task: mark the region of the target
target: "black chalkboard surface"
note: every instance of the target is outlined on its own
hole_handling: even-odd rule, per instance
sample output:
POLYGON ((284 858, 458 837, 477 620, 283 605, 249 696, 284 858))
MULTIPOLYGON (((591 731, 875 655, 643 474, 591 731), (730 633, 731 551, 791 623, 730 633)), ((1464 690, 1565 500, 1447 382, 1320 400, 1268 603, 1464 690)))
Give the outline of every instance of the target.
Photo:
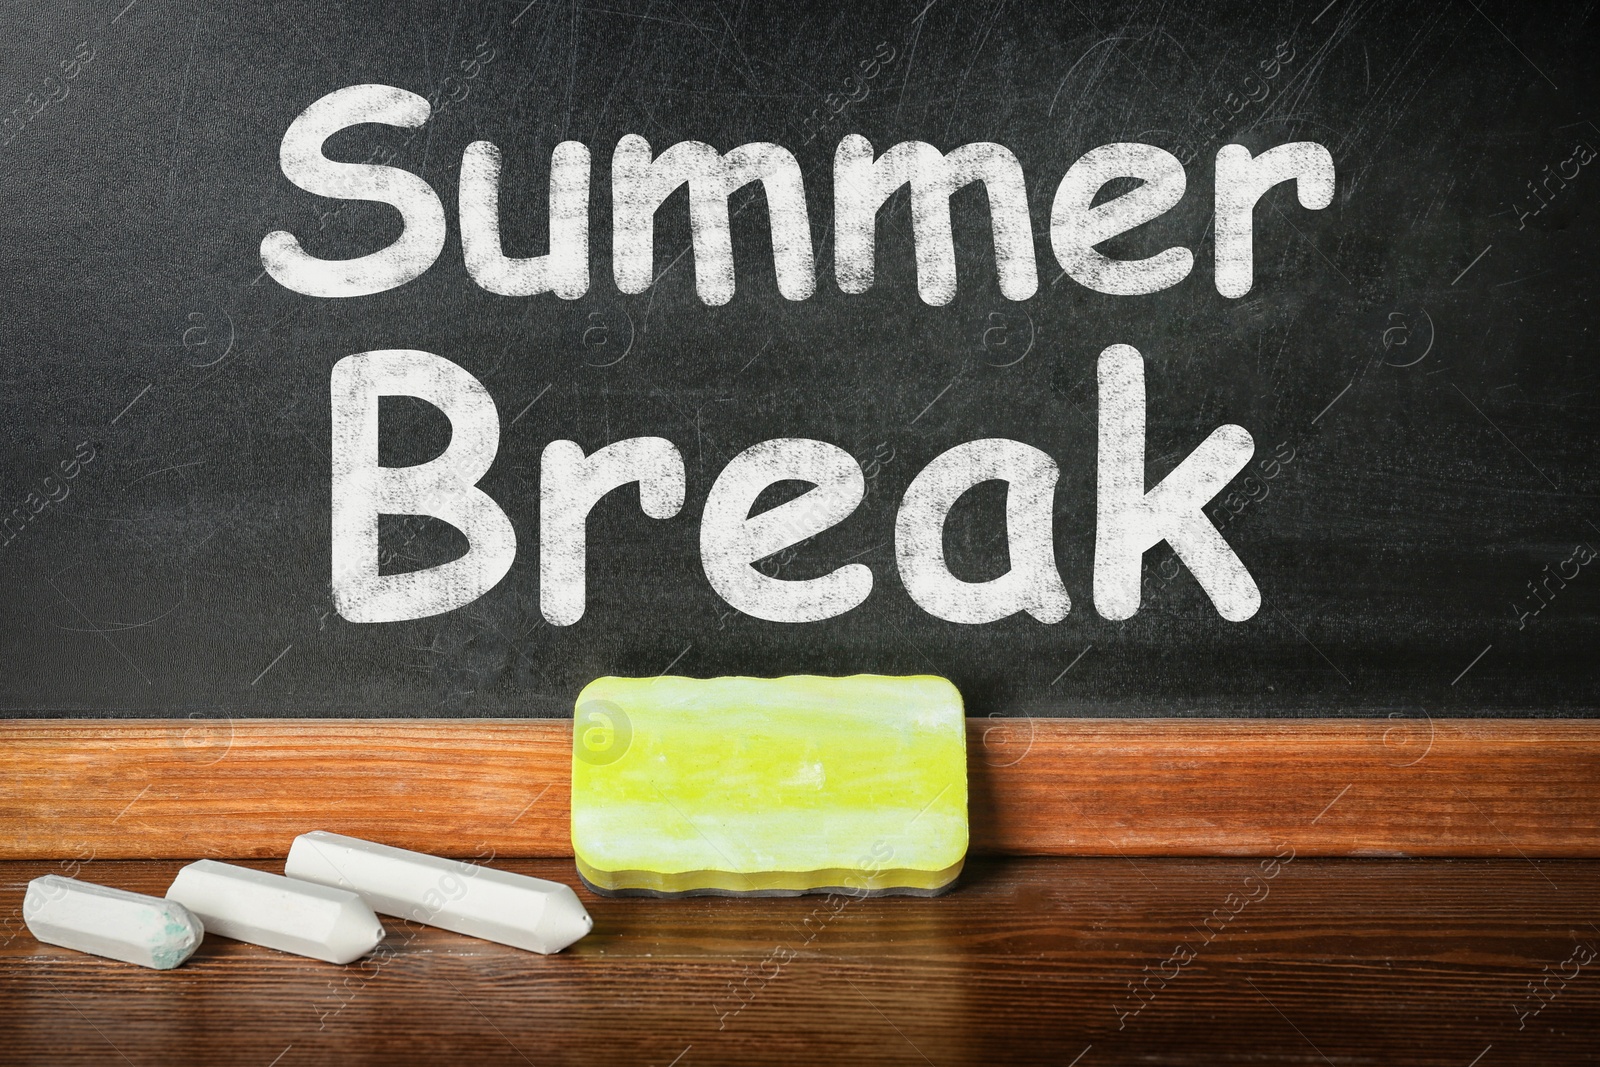
MULTIPOLYGON (((0 37, 3 328, 0 703, 7 715, 564 715, 584 682, 600 674, 940 673, 956 682, 974 715, 1592 715, 1600 712, 1596 312, 1600 182, 1593 6, 1409 2, 750 4, 615 0, 603 9, 556 2, 206 5, 177 0, 13 4, 0 37), (493 589, 453 610, 404 622, 349 622, 333 591, 333 367, 349 355, 392 348, 432 353, 475 377, 498 410, 498 451, 481 485, 515 530, 515 560, 493 589), (1019 612, 985 623, 948 621, 914 602, 897 566, 896 517, 916 475, 947 450, 987 438, 1019 441, 1055 461, 1052 544, 1070 610, 1056 622, 1019 612), (1096 608, 1098 358, 1113 344, 1144 357, 1147 485, 1151 488, 1224 424, 1246 429, 1254 454, 1203 510, 1259 588, 1259 609, 1230 622, 1165 542, 1144 553, 1139 610, 1119 620, 1096 608), (858 606, 817 622, 770 622, 734 608, 707 581, 701 517, 717 475, 746 448, 784 437, 829 442, 861 465, 862 501, 839 522, 758 564, 766 577, 797 581, 864 564, 874 584, 858 606), (626 293, 615 279, 613 153, 632 134, 658 154, 681 142, 786 147, 803 177, 815 291, 801 300, 780 291, 766 194, 753 182, 728 196, 735 292, 723 303, 705 300, 683 187, 659 204, 647 288, 626 293), (1038 285, 1024 300, 1001 291, 992 187, 964 183, 949 196, 956 292, 942 303, 920 293, 912 200, 903 187, 878 212, 872 287, 847 293, 837 270, 835 155, 855 135, 880 155, 901 142, 1003 145, 1024 175, 1038 285), (285 130, 320 98, 356 85, 393 86, 428 101, 423 125, 356 124, 326 139, 327 158, 399 168, 424 180, 444 209, 444 247, 421 277, 363 297, 305 296, 263 269, 262 240, 284 230, 312 257, 343 260, 384 250, 403 233, 395 207, 308 193, 279 166, 285 130), (1061 268, 1052 245, 1052 205, 1067 168, 1102 145, 1151 144, 1181 161, 1186 189, 1175 207, 1097 247, 1122 261, 1187 247, 1194 264, 1180 282, 1140 296, 1102 293, 1061 268), (634 485, 604 496, 588 515, 585 608, 576 623, 550 622, 540 603, 541 455, 553 440, 593 451, 639 436, 666 439, 682 457, 684 500, 671 518, 646 517, 634 485), (551 153, 564 141, 589 151, 587 284, 576 298, 487 292, 466 267, 457 208, 463 152, 480 140, 499 148, 501 240, 507 257, 541 256, 549 246, 551 153), (1292 181, 1266 190, 1254 210, 1252 285, 1243 297, 1218 292, 1218 152, 1302 142, 1325 147, 1335 176, 1327 207, 1309 209, 1292 181)), ((985 480, 950 506, 942 538, 950 573, 973 584, 1008 571, 1007 483, 985 480)), ((421 464, 451 443, 447 417, 421 400, 378 401, 380 464, 421 464)), ((468 551, 467 537, 436 517, 380 518, 380 571, 432 568, 468 551)), ((807 489, 791 478, 762 492, 758 512, 807 489)), ((1138 178, 1112 178, 1095 203, 1126 195, 1138 178)))

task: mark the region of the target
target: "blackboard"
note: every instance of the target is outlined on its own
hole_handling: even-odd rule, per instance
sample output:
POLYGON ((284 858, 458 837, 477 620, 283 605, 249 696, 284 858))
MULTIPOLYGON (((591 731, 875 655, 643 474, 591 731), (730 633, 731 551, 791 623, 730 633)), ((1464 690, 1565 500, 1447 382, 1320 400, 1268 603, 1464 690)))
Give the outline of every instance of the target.
MULTIPOLYGON (((973 715, 1592 715, 1600 710, 1600 598, 1595 294, 1600 193, 1593 7, 1492 2, 1008 3, 774 4, 617 0, 601 8, 555 2, 203 5, 181 0, 15 4, 0 39, 3 326, 0 705, 8 715, 563 715, 586 680, 602 674, 940 673, 958 684, 973 715), (516 562, 495 588, 463 607, 413 622, 353 623, 339 615, 330 588, 330 374, 343 357, 378 349, 419 349, 447 359, 480 380, 499 412, 499 452, 481 484, 517 531, 516 562), (1022 441, 1056 461, 1054 547, 1071 612, 1049 624, 1023 614, 977 625, 937 619, 911 600, 895 566, 896 509, 915 475, 945 450, 989 437, 1022 441), (1114 622, 1095 609, 1097 357, 1119 343, 1144 356, 1150 486, 1225 423, 1248 429, 1255 456, 1207 510, 1260 588, 1260 610, 1228 622, 1165 544, 1146 553, 1138 613, 1114 622), (863 466, 865 498, 848 518, 764 566, 782 578, 815 578, 849 562, 871 567, 872 595, 844 615, 811 623, 766 622, 732 609, 707 583, 699 547, 700 514, 719 471, 753 444, 792 436, 837 444, 863 466), (698 296, 684 190, 657 211, 652 285, 625 295, 613 279, 611 153, 631 133, 660 153, 678 142, 784 145, 803 173, 817 270, 808 299, 781 295, 760 185, 730 197, 736 293, 718 306, 698 296), (866 293, 843 293, 834 273, 833 157, 848 134, 874 146, 1003 144, 1024 172, 1039 284, 1025 301, 1001 294, 987 197, 976 183, 950 197, 958 291, 937 306, 920 297, 906 194, 893 195, 878 217, 875 282, 866 293), (263 271, 262 238, 284 229, 323 259, 366 255, 397 239, 402 221, 391 207, 306 193, 279 169, 279 143, 295 118, 329 92, 360 84, 398 86, 431 101, 423 127, 354 126, 327 141, 331 159, 385 159, 427 181, 445 208, 449 237, 432 268, 403 286, 349 300, 302 296, 263 271), (1053 197, 1066 169, 1091 149, 1123 141, 1155 145, 1182 160, 1188 187, 1178 206, 1100 248, 1124 259, 1187 246, 1195 266, 1181 283, 1143 296, 1104 295, 1064 275, 1048 239, 1053 197), (594 449, 641 435, 671 440, 685 461, 685 500, 674 518, 646 518, 632 486, 606 496, 589 515, 586 611, 572 626, 549 623, 539 606, 539 457, 555 439, 594 449), (589 284, 581 298, 497 296, 468 276, 455 212, 462 151, 480 139, 500 148, 502 235, 509 256, 545 250, 552 149, 575 140, 591 152, 589 284), (1253 288, 1231 299, 1214 284, 1214 158, 1229 143, 1256 153, 1303 140, 1326 147, 1337 177, 1329 206, 1308 211, 1280 184, 1255 209, 1253 288)), ((951 572, 974 582, 1006 571, 1005 484, 988 481, 956 502, 943 534, 951 572)), ((447 446, 447 421, 427 405, 394 397, 381 403, 382 463, 421 463, 447 446)), ((385 568, 424 568, 462 553, 466 539, 443 522, 392 516, 380 523, 385 568)), ((761 509, 804 487, 767 492, 761 509)))

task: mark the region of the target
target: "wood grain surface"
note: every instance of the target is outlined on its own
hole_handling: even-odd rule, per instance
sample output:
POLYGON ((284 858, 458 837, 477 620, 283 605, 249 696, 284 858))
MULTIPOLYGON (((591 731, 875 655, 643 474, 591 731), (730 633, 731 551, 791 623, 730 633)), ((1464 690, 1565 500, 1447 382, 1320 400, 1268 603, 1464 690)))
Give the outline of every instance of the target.
MULTIPOLYGON (((1013 855, 1265 855, 1287 840, 1304 856, 1600 856, 1600 723, 1565 720, 1137 720, 969 719, 972 850, 1013 855)), ((448 855, 569 856, 570 720, 101 720, 0 721, 0 858, 282 856, 300 832, 321 828, 448 855)))
MULTIPOLYGON (((40 944, 15 922, 26 878, 61 869, 54 861, 0 864, 0 913, 13 919, 0 944, 0 1059, 9 1064, 202 1064, 289 1067, 311 1064, 675 1064, 1044 1064, 1085 1067, 1114 1064, 1565 1065, 1600 1062, 1600 963, 1576 963, 1599 946, 1600 864, 1590 861, 1464 860, 1329 860, 1299 856, 1264 873, 1261 860, 1129 858, 977 859, 949 897, 924 899, 612 900, 579 891, 597 922, 592 936, 549 958, 394 920, 376 956, 344 968, 209 936, 193 959, 174 972, 153 972, 40 944)), ((161 893, 180 864, 170 861, 92 861, 80 876, 140 891, 161 893)), ((568 860, 495 861, 518 871, 575 883, 568 860)))

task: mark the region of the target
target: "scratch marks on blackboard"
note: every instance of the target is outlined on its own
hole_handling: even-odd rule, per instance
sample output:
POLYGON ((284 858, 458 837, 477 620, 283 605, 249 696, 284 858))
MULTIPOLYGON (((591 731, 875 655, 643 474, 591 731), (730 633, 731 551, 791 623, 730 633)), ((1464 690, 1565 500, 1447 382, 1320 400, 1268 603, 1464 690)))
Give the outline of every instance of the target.
MULTIPOLYGON (((1084 52, 1059 82, 1046 114, 1047 119, 1053 117, 1054 107, 1077 69, 1091 54, 1105 45, 1111 45, 1099 58, 1099 62, 1089 74, 1081 92, 1073 96, 1073 108, 1064 125, 1066 130, 1075 130, 1079 105, 1091 95, 1106 70, 1108 60, 1114 55, 1125 59, 1115 46, 1119 41, 1132 39, 1124 36, 1109 36, 1101 39, 1084 52)), ((1131 64, 1138 70, 1137 64, 1131 64)))
POLYGON ((918 45, 927 14, 939 0, 930 0, 909 22, 915 27, 908 53, 901 89, 894 116, 894 122, 898 125, 904 105, 918 45))
POLYGON ((958 106, 972 70, 989 39, 1006 5, 1006 0, 998 0, 982 31, 982 35, 969 54, 966 66, 957 85, 955 94, 948 109, 948 116, 944 132, 944 137, 949 138, 952 126, 960 115, 958 106))
POLYGON ((46 581, 88 626, 90 630, 97 635, 122 658, 135 673, 148 685, 152 684, 151 680, 125 652, 99 627, 57 586, 52 578, 46 576, 46 581))
MULTIPOLYGON (((98 624, 101 634, 136 629, 156 624, 171 615, 188 601, 188 584, 186 576, 182 581, 178 597, 169 608, 149 618, 133 622, 111 621, 98 624)), ((71 632, 86 632, 82 627, 60 626, 61 629, 71 632)))
MULTIPOLYGON (((734 27, 722 12, 720 6, 713 2, 711 6, 723 23, 727 31, 727 35, 732 41, 740 56, 744 61, 746 75, 751 85, 757 92, 761 92, 762 88, 756 74, 753 62, 740 41, 734 27)), ((721 45, 717 55, 721 56, 721 45)))
POLYGON ((145 480, 167 472, 205 464, 204 460, 178 464, 174 464, 149 472, 134 479, 126 484, 130 486, 145 480))
MULTIPOLYGON (((1345 138, 1338 143, 1337 151, 1342 156, 1348 148, 1359 145, 1362 152, 1374 152, 1378 145, 1388 142, 1397 124, 1464 33, 1469 20, 1463 20, 1452 38, 1441 45, 1434 44, 1435 35, 1453 9, 1449 4, 1442 4, 1433 9, 1423 24, 1419 26, 1397 59, 1383 76, 1376 91, 1367 90, 1368 98, 1356 114, 1345 138), (1421 65, 1431 58, 1434 65, 1423 70, 1421 65)), ((1339 19, 1346 35, 1354 31, 1358 9, 1352 9, 1339 19)), ((1370 73, 1366 73, 1363 80, 1370 85, 1370 73)), ((1335 37, 1343 36, 1336 28, 1335 37)))
MULTIPOLYGON (((1299 65, 1277 89, 1277 95, 1266 101, 1255 122, 1258 127, 1272 121, 1283 121, 1301 115, 1318 86, 1329 59, 1339 44, 1352 33, 1363 14, 1363 6, 1358 3, 1341 12, 1325 40, 1314 48, 1309 58, 1299 65)), ((1280 47, 1269 60, 1258 61, 1257 66, 1265 75, 1270 67, 1275 77, 1277 72, 1272 61, 1283 62, 1280 47)), ((1287 42, 1293 47, 1292 56, 1298 56, 1298 43, 1292 38, 1287 42)), ((1359 117, 1355 123, 1358 130, 1361 124, 1359 117)))
MULTIPOLYGON (((497 626, 487 612, 473 611, 468 614, 474 622, 487 627, 499 638, 502 645, 511 649, 535 671, 539 670, 541 664, 524 650, 524 646, 528 644, 529 635, 547 622, 542 616, 534 624, 523 631, 517 640, 510 639, 501 628, 497 626)), ((443 651, 435 649, 431 651, 443 651)), ((442 662, 439 666, 445 666, 442 662)))
POLYGON ((628 18, 693 29, 704 36, 708 33, 708 29, 695 22, 681 19, 670 19, 648 13, 633 12, 587 6, 577 9, 587 13, 610 15, 622 18, 628 18))
POLYGON ((1274 212, 1300 236, 1302 240, 1348 284, 1354 287, 1354 282, 1325 254, 1317 246, 1314 242, 1279 209, 1276 204, 1272 204, 1274 212))
MULTIPOLYGON (((444 70, 448 72, 458 28, 460 16, 464 0, 458 0, 451 16, 446 46, 441 64, 444 70)), ((437 123, 426 123, 422 154, 419 166, 419 172, 425 172, 431 155, 431 143, 437 123)), ((442 110, 443 99, 429 101, 436 113, 442 110)), ((431 56, 426 61, 431 76, 431 56)), ((438 92, 442 92, 443 82, 441 88, 438 92)), ((426 37, 424 46, 426 51, 426 37)))
MULTIPOLYGON (((1596 202, 1552 177, 1550 212, 1518 193, 1533 163, 1566 159, 1571 144, 1534 159, 1542 129, 1599 143, 1590 125, 1562 128, 1583 113, 1578 15, 1548 21, 1504 1, 1386 5, 1374 0, 1308 0, 1265 13, 1242 5, 1127 3, 1103 7, 1076 0, 1045 12, 995 0, 968 6, 913 0, 877 13, 860 6, 795 8, 780 23, 739 7, 615 0, 513 1, 475 13, 455 0, 428 11, 417 32, 427 35, 434 76, 445 59, 466 92, 457 62, 438 43, 452 34, 468 43, 471 31, 516 42, 516 59, 491 68, 496 80, 470 83, 476 98, 444 117, 516 126, 525 154, 565 129, 596 142, 647 112, 670 139, 703 139, 720 147, 770 135, 776 141, 816 139, 800 119, 833 88, 828 103, 843 110, 826 122, 857 123, 886 143, 948 131, 958 145, 1001 123, 994 140, 1016 140, 1059 178, 1070 127, 1114 126, 1131 113, 1119 135, 1171 147, 1189 122, 1202 157, 1220 141, 1334 132, 1344 224, 1335 231, 1291 222, 1296 242, 1259 218, 1304 279, 1278 304, 1176 301, 1160 314, 1123 313, 1119 302, 1080 301, 1054 279, 1041 304, 996 307, 986 288, 945 324, 918 316, 803 315, 757 286, 741 296, 777 309, 762 320, 701 314, 680 304, 695 249, 662 242, 651 299, 587 304, 435 302, 432 296, 398 315, 415 314, 468 358, 490 360, 501 387, 501 426, 528 428, 507 439, 507 463, 535 461, 548 423, 551 435, 598 435, 608 401, 611 427, 660 417, 668 436, 711 471, 760 430, 836 437, 874 474, 861 446, 890 437, 901 457, 869 491, 868 506, 895 507, 920 451, 935 451, 947 437, 1038 433, 1068 452, 1095 428, 1094 379, 1081 374, 1082 352, 1095 330, 1159 335, 1197 404, 1177 403, 1153 451, 1170 453, 1199 404, 1243 409, 1237 418, 1303 447, 1292 461, 1262 453, 1212 520, 1230 537, 1248 532, 1276 578, 1293 627, 1269 626, 1226 656, 1205 657, 1202 634, 1179 612, 1151 620, 1171 654, 1155 679, 1164 684, 1130 688, 1121 704, 1148 710, 1162 702, 1226 713, 1231 708, 1266 714, 1324 706, 1336 690, 1298 648, 1314 629, 1334 651, 1312 648, 1351 682, 1343 661, 1364 677, 1340 713, 1374 714, 1457 697, 1465 714, 1540 706, 1563 714, 1584 702, 1581 671, 1542 681, 1511 670, 1513 652, 1570 669, 1591 602, 1572 591, 1536 631, 1510 639, 1496 586, 1524 578, 1522 558, 1549 546, 1546 524, 1580 525, 1587 454, 1581 449, 1594 376, 1568 366, 1582 352, 1583 288, 1556 259, 1588 247, 1587 210, 1596 202), (1320 549, 1363 565, 1349 599, 1333 595, 1301 562, 1320 549), (1444 675, 1479 636, 1495 636, 1503 658, 1477 674, 1444 675), (589 369, 618 360, 632 335, 628 312, 653 341, 602 376, 589 369), (1562 93, 1545 97, 1527 61, 1563 72, 1562 93), (1465 383, 1473 412, 1447 399, 1427 373, 1465 383), (1479 237, 1491 238, 1446 284, 1463 293, 1439 294, 1443 275, 1479 237), (1513 451, 1559 492, 1546 493, 1509 461, 1513 451), (1527 231, 1512 237, 1513 199, 1529 210, 1527 231), (763 100, 746 90, 746 77, 773 78, 763 100), (1448 336, 1435 347, 1429 312, 1438 310, 1448 336), (1308 238, 1329 272, 1312 267, 1299 244, 1308 238), (1491 284, 1475 269, 1500 247, 1491 284), (1482 33, 1489 19, 1520 48, 1482 33), (1214 104, 1217 122, 1189 121, 1214 104), (1329 397, 1309 421, 1304 414, 1319 395, 1329 397), (859 51, 884 38, 876 60, 859 51)), ((84 672, 84 703, 105 699, 152 707, 198 706, 209 689, 239 694, 249 662, 263 662, 250 695, 269 713, 305 704, 308 693, 333 707, 377 699, 399 712, 428 703, 432 684, 478 685, 463 661, 477 659, 505 672, 498 687, 481 686, 466 713, 517 714, 533 659, 552 694, 583 662, 527 621, 459 619, 387 643, 374 631, 345 627, 324 598, 318 517, 325 508, 322 392, 315 382, 320 359, 385 345, 388 307, 289 314, 256 260, 259 231, 248 212, 315 211, 331 244, 373 239, 371 213, 326 211, 332 202, 293 196, 271 169, 275 133, 227 126, 238 152, 267 161, 266 177, 245 183, 211 120, 228 99, 265 85, 268 104, 288 103, 304 86, 271 63, 251 67, 251 16, 230 17, 226 30, 206 8, 162 6, 107 36, 148 48, 154 99, 91 111, 86 98, 75 124, 125 120, 155 154, 118 206, 155 205, 148 233, 165 238, 170 214, 197 213, 190 232, 211 235, 164 266, 160 241, 143 255, 148 287, 119 289, 89 255, 98 245, 67 246, 58 261, 105 280, 107 308, 151 313, 129 317, 129 337, 53 378, 43 404, 82 406, 102 433, 118 396, 127 396, 108 435, 118 451, 147 458, 137 468, 118 470, 119 481, 161 468, 175 475, 132 484, 135 519, 88 513, 81 518, 82 541, 62 522, 59 543, 13 546, 9 573, 32 579, 34 601, 14 605, 15 617, 50 619, 37 636, 98 669, 84 672), (140 690, 80 634, 85 626, 37 581, 59 563, 23 574, 17 547, 76 554, 105 568, 55 575, 55 582, 94 622, 92 629, 164 676, 159 691, 140 690), (186 671, 169 651, 212 625, 235 635, 213 671, 186 671), (261 613, 235 611, 215 593, 231 589, 194 568, 228 571, 235 583, 264 590, 261 613), (161 346, 140 344, 140 331, 174 320, 161 346), (273 664, 259 657, 281 635, 293 646, 273 664), (240 507, 237 537, 213 509, 240 507), (170 508, 187 481, 209 493, 170 508), (197 594, 173 610, 180 573, 197 594), (207 472, 168 469, 205 454, 207 472), (240 322, 237 349, 228 352, 230 312, 240 322), (160 140, 168 139, 169 175, 159 175, 160 140), (251 507, 281 489, 284 506, 251 507), (417 685, 416 659, 436 671, 417 685), (197 11, 209 36, 199 53, 197 11), (185 197, 177 197, 176 171, 185 171, 185 197), (303 658, 279 672, 294 646, 303 658), (198 197, 200 185, 232 195, 198 197)), ((995 646, 969 633, 922 626, 885 607, 872 626, 778 653, 812 658, 835 650, 977 682, 992 708, 1076 692, 1099 698, 1128 677, 1139 643, 1083 613, 1067 633, 1040 629, 1019 635, 1034 665, 1018 682, 991 684, 995 646), (1051 680, 1042 677, 1074 643, 1085 642, 1051 680), (1072 682, 1090 647, 1103 655, 1072 682)), ((283 6, 261 22, 285 63, 312 73, 392 49, 418 83, 429 79, 415 50, 415 34, 358 13, 283 6)), ((738 669, 775 651, 757 626, 700 635, 670 670, 738 669)), ((597 652, 644 676, 689 626, 597 652)), ((645 630, 660 618, 675 572, 667 571, 637 592, 650 610, 618 622, 618 636, 645 630)), ((846 536, 843 563, 893 560, 893 542, 881 531, 846 536)), ((1093 472, 1065 463, 1063 516, 1092 486, 1093 472)), ((909 249, 908 189, 881 213, 909 249)), ((386 559, 430 542, 408 523, 380 551, 386 559)), ((1207 246, 1215 223, 1203 210, 1172 217, 1207 246)), ((112 0, 92 14, 95 26, 145 7, 134 0, 112 0)), ((66 180, 62 218, 97 214, 66 180)), ((1180 561, 1166 560, 1147 577, 1151 589, 1171 589, 1180 561)), ((738 253, 766 248, 760 225, 736 233, 738 253)), ((501 604, 524 603, 532 575, 518 571, 501 604)), ((692 531, 661 540, 662 557, 673 559, 692 531)), ((99 329, 101 311, 89 301, 79 334, 99 329)), ((123 143, 85 137, 79 157, 123 143)), ((421 137, 393 165, 414 170, 421 137)), ((761 193, 735 195, 728 208, 757 207, 761 193)), ((530 513, 537 507, 534 477, 519 490, 530 513)), ((46 677, 52 696, 81 691, 46 677)), ((408 431, 404 420, 385 422, 385 435, 408 431)), ((821 144, 811 146, 818 168, 826 162, 821 144)))
POLYGON ((571 25, 570 30, 568 75, 565 96, 562 129, 562 136, 565 140, 570 134, 572 110, 572 96, 576 75, 576 61, 579 50, 578 26, 579 22, 579 8, 575 0, 572 1, 571 8, 571 25))
POLYGON ((181 135, 183 120, 187 102, 191 74, 200 23, 200 15, 197 13, 194 19, 188 55, 185 65, 179 99, 176 109, 176 114, 172 144, 172 159, 169 169, 167 196, 167 211, 171 213, 181 146, 181 135))
POLYGON ((767 341, 757 353, 749 360, 735 373, 734 377, 738 377, 761 357, 771 346, 774 339, 769 337, 767 341))
POLYGON ((1557 272, 1553 270, 1545 270, 1517 277, 1498 283, 1493 284, 1490 288, 1499 288, 1514 285, 1526 281, 1551 275, 1557 272))

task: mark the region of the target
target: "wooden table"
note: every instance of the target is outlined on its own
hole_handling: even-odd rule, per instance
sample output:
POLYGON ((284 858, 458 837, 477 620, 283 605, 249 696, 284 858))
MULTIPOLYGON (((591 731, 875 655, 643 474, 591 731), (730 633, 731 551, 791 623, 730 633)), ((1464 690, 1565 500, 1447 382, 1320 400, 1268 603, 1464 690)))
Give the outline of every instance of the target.
MULTIPOLYGON (((273 1067, 315 1063, 452 1064, 1007 1064, 1436 1064, 1449 1067, 1600 1062, 1600 958, 1586 963, 1600 945, 1600 862, 1585 860, 1352 860, 1300 857, 1271 866, 1259 860, 1127 858, 973 859, 957 891, 941 899, 612 900, 579 891, 597 922, 593 935, 556 957, 539 956, 395 920, 377 958, 343 968, 210 936, 184 968, 162 974, 38 944, 17 922, 26 880, 65 868, 59 860, 0 863, 0 914, 9 918, 0 953, 0 1060, 6 1063, 227 1064, 273 1067)), ((181 862, 96 860, 83 867, 84 879, 160 894, 181 862)), ((570 860, 498 860, 508 868, 574 883, 570 860)))

